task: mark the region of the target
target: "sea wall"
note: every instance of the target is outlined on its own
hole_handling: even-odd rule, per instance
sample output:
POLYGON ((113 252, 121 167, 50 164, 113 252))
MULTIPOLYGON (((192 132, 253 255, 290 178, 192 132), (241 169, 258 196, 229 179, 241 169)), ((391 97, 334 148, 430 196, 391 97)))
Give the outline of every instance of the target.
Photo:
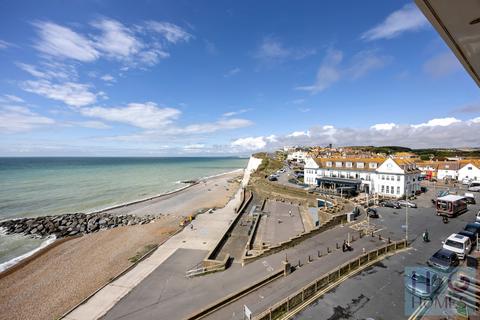
POLYGON ((143 224, 149 223, 156 218, 149 215, 140 217, 132 215, 122 215, 118 216, 106 213, 94 213, 90 214, 80 213, 73 214, 67 214, 51 216, 42 216, 34 218, 25 218, 0 221, 0 228, 5 230, 6 234, 21 234, 42 237, 54 235, 58 238, 80 234, 85 234, 100 231, 98 230, 114 228, 120 226, 143 224))

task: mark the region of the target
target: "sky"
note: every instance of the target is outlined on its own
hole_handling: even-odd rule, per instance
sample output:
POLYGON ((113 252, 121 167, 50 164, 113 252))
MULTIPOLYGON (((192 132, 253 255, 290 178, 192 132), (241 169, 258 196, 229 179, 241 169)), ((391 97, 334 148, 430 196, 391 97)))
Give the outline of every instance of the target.
POLYGON ((272 150, 284 145, 400 145, 410 147, 479 147, 480 117, 480 90, 412 1, 165 1, 115 1, 101 0, 41 1, 5 0, 0 3, 0 156, 149 156, 244 155, 261 150, 272 150))

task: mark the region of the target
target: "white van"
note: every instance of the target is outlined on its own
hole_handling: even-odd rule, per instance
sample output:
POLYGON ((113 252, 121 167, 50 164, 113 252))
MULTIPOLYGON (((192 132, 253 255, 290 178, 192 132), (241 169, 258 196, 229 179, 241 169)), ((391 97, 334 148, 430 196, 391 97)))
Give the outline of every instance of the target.
POLYGON ((471 242, 469 237, 458 234, 451 234, 443 243, 443 249, 445 249, 456 253, 459 259, 465 259, 466 255, 470 253, 471 247, 471 242))

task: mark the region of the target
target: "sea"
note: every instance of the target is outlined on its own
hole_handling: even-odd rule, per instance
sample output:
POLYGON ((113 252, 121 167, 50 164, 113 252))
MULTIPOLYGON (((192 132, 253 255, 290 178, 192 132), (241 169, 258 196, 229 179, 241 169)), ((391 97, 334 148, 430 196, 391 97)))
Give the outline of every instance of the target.
MULTIPOLYGON (((99 157, 55 157, 11 158, 0 158, 0 220, 80 212, 91 212, 172 191, 186 186, 183 182, 217 175, 246 167, 248 158, 224 157, 99 157)), ((6 235, 0 231, 0 272, 55 240, 51 238, 38 239, 20 235, 6 235)))

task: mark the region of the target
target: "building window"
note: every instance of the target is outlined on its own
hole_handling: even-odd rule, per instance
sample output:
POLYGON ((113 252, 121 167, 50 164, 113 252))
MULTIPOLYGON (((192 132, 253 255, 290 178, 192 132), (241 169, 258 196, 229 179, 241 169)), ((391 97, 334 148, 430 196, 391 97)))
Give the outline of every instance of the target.
POLYGON ((377 167, 377 163, 371 162, 373 163, 369 163, 369 168, 373 169, 377 167))
POLYGON ((332 162, 331 161, 327 161, 326 164, 327 167, 332 167, 332 162))
POLYGON ((364 168, 364 163, 362 162, 357 162, 357 168, 364 168))
POLYGON ((397 186, 397 194, 400 194, 400 188, 401 187, 397 186))
POLYGON ((397 181, 400 181, 401 179, 400 175, 398 176, 397 177, 397 181))
POLYGON ((391 186, 391 194, 394 194, 394 186, 391 186))
POLYGON ((342 167, 342 162, 336 162, 335 166, 336 164, 336 167, 342 167))
POLYGON ((393 175, 392 177, 391 175, 391 179, 393 182, 395 177, 393 175))
POLYGON ((390 180, 389 177, 390 176, 386 176, 385 178, 386 180, 390 180))
POLYGON ((389 191, 389 187, 387 184, 386 188, 386 192, 388 195, 389 191))
POLYGON ((352 166, 352 162, 346 162, 346 167, 351 168, 352 166))
POLYGON ((381 193, 384 193, 385 189, 385 186, 383 185, 381 185, 381 193))
POLYGON ((470 166, 469 165, 468 170, 472 170, 472 167, 470 166))
POLYGON ((381 175, 381 179, 384 180, 385 180, 385 176, 383 175, 381 175))

